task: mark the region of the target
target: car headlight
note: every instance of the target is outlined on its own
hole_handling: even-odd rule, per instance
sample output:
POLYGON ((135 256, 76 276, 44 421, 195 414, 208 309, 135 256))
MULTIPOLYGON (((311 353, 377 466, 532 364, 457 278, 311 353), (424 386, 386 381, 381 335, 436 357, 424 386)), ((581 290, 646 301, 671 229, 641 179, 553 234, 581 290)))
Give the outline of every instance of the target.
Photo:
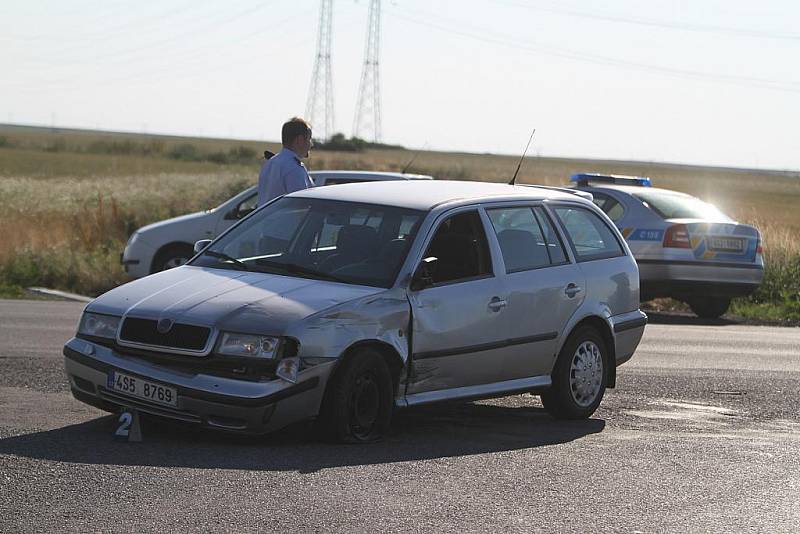
POLYGON ((217 344, 215 352, 222 355, 236 356, 255 357, 270 359, 275 359, 279 343, 279 339, 275 337, 246 334, 223 332, 217 344))
POLYGON ((78 328, 78 333, 89 336, 108 338, 116 338, 116 336, 121 317, 85 312, 81 318, 78 328))

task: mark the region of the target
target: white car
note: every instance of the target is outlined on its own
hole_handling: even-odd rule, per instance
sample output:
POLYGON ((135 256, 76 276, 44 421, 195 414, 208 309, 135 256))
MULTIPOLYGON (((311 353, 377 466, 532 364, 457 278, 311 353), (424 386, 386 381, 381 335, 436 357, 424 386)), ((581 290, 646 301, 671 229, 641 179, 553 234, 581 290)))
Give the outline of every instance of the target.
MULTIPOLYGON (((158 222, 142 227, 131 235, 121 256, 121 262, 130 277, 139 278, 184 264, 194 255, 193 246, 198 240, 213 239, 257 207, 257 186, 253 186, 235 196, 214 209, 185 215, 158 222)), ((362 182, 400 180, 432 180, 433 176, 390 172, 346 171, 311 171, 310 174, 317 186, 362 182)))

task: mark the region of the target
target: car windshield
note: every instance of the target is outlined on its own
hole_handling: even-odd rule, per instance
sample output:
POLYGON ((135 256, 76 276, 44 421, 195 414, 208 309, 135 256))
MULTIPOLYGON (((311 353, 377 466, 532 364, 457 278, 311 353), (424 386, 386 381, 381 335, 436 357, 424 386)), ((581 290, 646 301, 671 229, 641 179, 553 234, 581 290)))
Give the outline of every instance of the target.
POLYGON ((730 218, 713 205, 691 196, 678 193, 659 191, 642 191, 632 194, 638 199, 664 219, 673 219, 686 218, 733 222, 730 218))
POLYGON ((418 228, 425 212, 394 207, 350 202, 300 198, 282 198, 259 210, 216 241, 190 264, 197 266, 251 271, 391 288, 418 228))

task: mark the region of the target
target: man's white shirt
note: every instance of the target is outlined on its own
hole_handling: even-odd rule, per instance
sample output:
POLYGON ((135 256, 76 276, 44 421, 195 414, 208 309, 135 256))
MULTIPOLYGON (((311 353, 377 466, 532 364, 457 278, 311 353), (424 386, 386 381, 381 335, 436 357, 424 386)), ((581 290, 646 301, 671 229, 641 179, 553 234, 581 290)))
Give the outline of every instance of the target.
POLYGON ((258 205, 260 206, 279 196, 295 191, 313 187, 314 183, 296 153, 284 147, 280 152, 265 162, 259 174, 258 191, 258 205))

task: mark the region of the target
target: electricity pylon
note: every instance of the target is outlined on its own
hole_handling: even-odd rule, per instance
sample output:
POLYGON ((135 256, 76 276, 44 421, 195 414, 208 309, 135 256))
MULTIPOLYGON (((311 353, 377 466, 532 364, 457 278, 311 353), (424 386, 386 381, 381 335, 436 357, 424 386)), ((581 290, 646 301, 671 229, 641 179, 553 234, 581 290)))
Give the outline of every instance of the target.
POLYGON ((370 0, 368 12, 368 26, 366 40, 364 61, 359 89, 353 129, 353 136, 364 139, 371 139, 375 142, 379 142, 381 138, 381 115, 379 69, 380 19, 380 0, 370 0))
POLYGON ((320 0, 320 10, 316 57, 306 107, 306 119, 311 123, 316 138, 325 141, 334 133, 334 116, 333 89, 331 63, 332 14, 333 0, 320 0))

